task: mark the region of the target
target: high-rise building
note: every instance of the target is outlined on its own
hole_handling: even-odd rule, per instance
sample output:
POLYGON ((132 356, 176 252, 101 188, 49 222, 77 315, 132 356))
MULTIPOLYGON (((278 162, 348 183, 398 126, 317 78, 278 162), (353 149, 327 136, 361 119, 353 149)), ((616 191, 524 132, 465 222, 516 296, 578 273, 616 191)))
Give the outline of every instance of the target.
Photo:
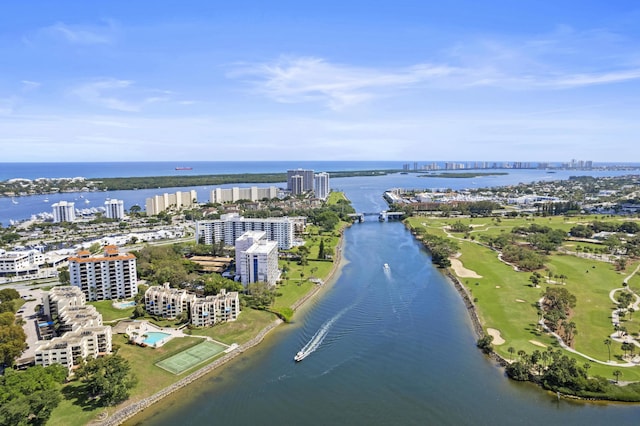
POLYGON ((261 219, 255 218, 246 218, 242 217, 236 213, 222 215, 220 219, 199 221, 196 222, 196 242, 199 242, 210 245, 223 241, 226 246, 233 246, 237 238, 248 231, 265 231, 267 240, 277 241, 279 249, 289 249, 293 246, 295 222, 292 218, 286 217, 261 219))
POLYGON ((302 192, 312 191, 314 183, 314 171, 306 169, 287 170, 287 190, 292 191, 293 189, 291 183, 291 178, 294 176, 302 176, 302 192))
POLYGON ((146 199, 145 206, 147 215, 155 215, 172 208, 178 210, 182 208, 189 208, 197 204, 197 193, 194 189, 189 191, 178 191, 172 194, 166 193, 149 198, 146 199))
POLYGON ((245 287, 250 283, 259 282, 265 282, 272 286, 275 285, 279 275, 278 270, 278 246, 276 241, 270 241, 266 239, 266 233, 263 231, 250 231, 245 233, 237 239, 235 244, 236 260, 236 274, 240 276, 240 280, 245 287))
POLYGON ((107 218, 112 219, 119 219, 117 220, 123 219, 125 215, 124 210, 124 204, 123 200, 111 199, 105 201, 104 206, 106 210, 105 214, 107 218))
POLYGON ((327 198, 329 194, 330 190, 329 179, 329 173, 322 172, 315 175, 314 180, 314 193, 316 197, 323 200, 327 198))
POLYGON ((303 176, 299 175, 294 175, 289 178, 289 182, 290 190, 292 195, 297 195, 305 193, 304 188, 304 180, 303 176))
POLYGON ((115 299, 123 299, 135 296, 138 292, 137 283, 136 257, 130 253, 119 254, 117 246, 105 246, 103 256, 93 256, 87 251, 79 251, 77 256, 69 259, 69 269, 71 285, 79 287, 89 301, 115 299))
POLYGON ((264 188, 255 187, 243 188, 236 187, 230 188, 216 188, 211 191, 210 200, 213 203, 218 203, 235 202, 239 200, 244 200, 257 201, 266 198, 271 199, 277 197, 278 189, 274 186, 264 188))
POLYGON ((74 221, 76 217, 75 212, 75 205, 73 202, 61 201, 52 205, 53 213, 53 221, 57 223, 62 222, 70 222, 74 221))

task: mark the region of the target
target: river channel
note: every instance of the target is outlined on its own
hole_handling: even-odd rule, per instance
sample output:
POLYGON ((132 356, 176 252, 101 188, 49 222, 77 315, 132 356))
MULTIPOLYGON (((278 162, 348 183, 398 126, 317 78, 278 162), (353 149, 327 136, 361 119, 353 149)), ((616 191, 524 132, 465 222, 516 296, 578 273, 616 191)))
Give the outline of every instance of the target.
MULTIPOLYGON (((343 269, 336 279, 296 314, 294 323, 281 326, 254 350, 249 351, 210 375, 151 407, 126 423, 157 426, 214 424, 347 425, 445 425, 636 424, 640 418, 640 405, 597 404, 563 400, 530 384, 510 381, 498 367, 475 348, 475 338, 465 307, 453 286, 442 273, 431 265, 429 255, 399 222, 380 222, 373 218, 345 230, 343 269), (321 337, 314 349, 303 361, 296 363, 293 355, 319 333, 321 337)), ((380 188, 366 187, 356 179, 350 179, 341 185, 359 212, 384 209, 380 188)))

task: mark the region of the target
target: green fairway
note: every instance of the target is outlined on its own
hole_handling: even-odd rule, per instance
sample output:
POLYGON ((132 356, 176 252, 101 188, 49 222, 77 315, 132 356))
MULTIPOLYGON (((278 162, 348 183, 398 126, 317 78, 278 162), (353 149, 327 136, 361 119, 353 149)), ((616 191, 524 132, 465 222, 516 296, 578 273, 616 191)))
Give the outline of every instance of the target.
MULTIPOLYGON (((493 349, 507 360, 513 356, 508 349, 523 350, 528 353, 548 347, 560 348, 555 338, 537 328, 538 312, 537 303, 547 286, 563 286, 577 298, 576 308, 572 312, 571 321, 575 322, 577 331, 573 346, 575 350, 600 361, 608 362, 609 348, 603 343, 614 331, 611 316, 615 305, 609 298, 610 290, 622 287, 623 280, 636 268, 638 262, 629 263, 624 271, 618 272, 606 256, 590 259, 553 251, 547 258, 544 269, 539 271, 543 278, 538 288, 533 287, 529 279, 533 272, 518 272, 512 267, 499 260, 497 252, 482 244, 486 236, 495 237, 503 233, 510 233, 514 226, 529 227, 532 223, 566 231, 577 224, 596 219, 592 217, 568 218, 563 217, 509 218, 465 218, 413 217, 408 220, 408 225, 415 229, 421 229, 435 235, 455 238, 460 247, 460 260, 464 268, 474 272, 483 278, 458 277, 475 298, 478 315, 485 330, 491 328, 499 331, 500 337, 506 341, 493 349), (458 221, 473 228, 467 233, 450 233, 447 227, 458 221), (559 276, 567 277, 560 281, 559 276)), ((607 366, 592 362, 589 374, 610 377, 616 368, 623 368, 625 380, 631 381, 640 380, 640 368, 607 366)), ((634 315, 623 318, 621 323, 631 334, 636 335, 640 329, 640 320, 634 315)), ((611 344, 611 361, 623 363, 621 343, 611 344)), ((573 252, 576 245, 588 246, 592 250, 602 246, 597 244, 567 241, 562 246, 573 252)), ((640 289, 640 278, 636 275, 629 280, 630 288, 640 289)), ((581 365, 589 361, 584 357, 566 352, 569 357, 576 358, 581 365)))

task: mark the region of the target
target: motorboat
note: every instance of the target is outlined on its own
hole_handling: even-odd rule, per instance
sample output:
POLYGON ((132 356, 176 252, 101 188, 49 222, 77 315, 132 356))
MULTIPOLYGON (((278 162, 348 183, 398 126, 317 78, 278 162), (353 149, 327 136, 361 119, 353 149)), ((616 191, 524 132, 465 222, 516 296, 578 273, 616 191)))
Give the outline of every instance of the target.
POLYGON ((387 264, 389 263, 384 263, 383 267, 385 270, 389 270, 390 268, 391 267, 387 264))
POLYGON ((299 351, 294 357, 294 359, 297 363, 298 362, 302 361, 303 358, 304 360, 305 354, 303 351, 299 351))

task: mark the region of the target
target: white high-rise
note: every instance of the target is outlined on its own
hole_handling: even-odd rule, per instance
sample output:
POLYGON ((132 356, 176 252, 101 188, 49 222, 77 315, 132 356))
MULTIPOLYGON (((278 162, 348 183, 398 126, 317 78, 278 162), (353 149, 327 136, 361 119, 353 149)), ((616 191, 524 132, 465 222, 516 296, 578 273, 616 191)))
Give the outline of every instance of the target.
POLYGON ((279 249, 289 249, 293 246, 295 222, 292 218, 286 217, 260 219, 256 218, 246 218, 242 217, 236 213, 222 215, 220 219, 200 221, 196 222, 196 241, 210 245, 223 241, 226 246, 233 246, 237 238, 248 231, 264 231, 267 233, 266 238, 269 240, 277 241, 279 249))
POLYGON ((240 280, 245 287, 250 283, 257 282, 265 282, 272 286, 275 285, 278 278, 278 253, 277 242, 266 240, 266 233, 263 231, 248 231, 236 240, 235 248, 236 254, 236 274, 240 276, 240 280))
POLYGON ((55 223, 64 222, 70 222, 74 221, 76 217, 75 212, 75 203, 65 201, 61 201, 52 205, 53 213, 53 219, 55 223))
POLYGON ((324 172, 320 172, 314 176, 314 189, 315 197, 321 199, 325 200, 328 196, 330 191, 329 178, 329 174, 324 172))
POLYGON ((218 203, 235 202, 239 200, 244 200, 257 201, 265 198, 272 199, 277 197, 278 189, 274 186, 263 188, 252 186, 253 187, 242 188, 238 187, 228 188, 216 188, 211 191, 210 196, 210 201, 213 203, 218 203))
POLYGON ((123 219, 125 214, 124 209, 124 204, 123 200, 112 199, 105 201, 104 206, 106 210, 106 217, 110 219, 123 219))
POLYGON ((130 253, 119 254, 117 246, 105 246, 103 256, 93 256, 87 251, 80 251, 77 256, 69 259, 69 269, 71 285, 79 287, 89 301, 116 299, 124 299, 133 297, 138 293, 137 278, 136 257, 130 253))

